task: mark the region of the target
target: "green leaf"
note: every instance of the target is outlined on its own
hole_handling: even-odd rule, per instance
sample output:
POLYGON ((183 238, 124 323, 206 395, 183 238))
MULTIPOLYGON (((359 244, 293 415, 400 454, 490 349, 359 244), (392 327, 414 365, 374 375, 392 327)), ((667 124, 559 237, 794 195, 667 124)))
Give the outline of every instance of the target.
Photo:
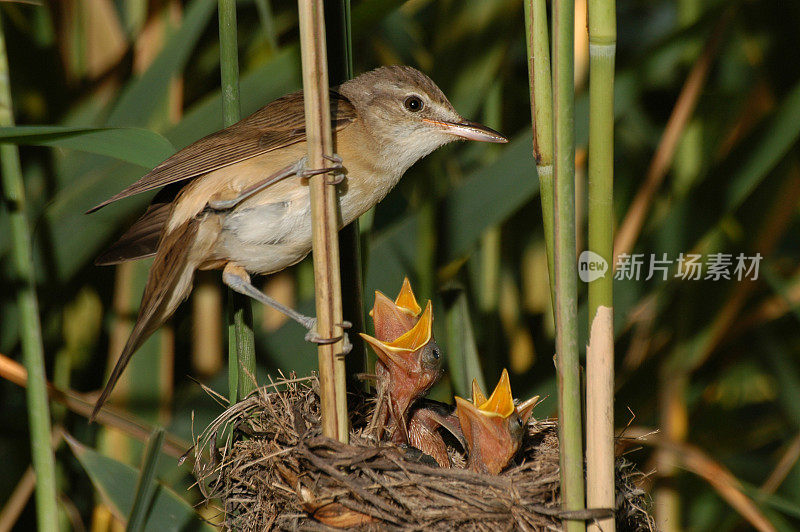
MULTIPOLYGON (((132 197, 87 216, 82 215, 84 211, 109 197, 134 181, 143 174, 135 167, 112 159, 76 175, 55 197, 45 210, 45 220, 50 232, 49 239, 53 244, 53 258, 59 278, 64 279, 71 277, 94 256, 126 219, 144 206, 152 194, 144 194, 132 197)), ((271 100, 300 87, 299 49, 294 45, 275 55, 269 62, 246 74, 241 80, 242 109, 244 113, 252 112, 271 100)), ((191 109, 181 122, 165 134, 175 146, 180 148, 222 127, 220 91, 218 91, 191 109)))
POLYGON ((784 99, 780 106, 775 112, 772 119, 768 125, 765 133, 756 143, 754 148, 744 162, 734 174, 728 178, 728 186, 725 191, 725 208, 730 211, 738 207, 771 170, 775 167, 789 150, 797 141, 800 136, 800 84, 799 82, 784 99))
POLYGON ((661 239, 660 251, 667 252, 670 257, 692 248, 708 236, 725 221, 726 217, 738 210, 781 161, 800 137, 800 91, 799 82, 783 100, 768 123, 742 141, 726 160, 712 170, 710 175, 700 182, 693 190, 671 206, 667 214, 654 225, 653 229, 661 239))
POLYGON ((154 494, 158 487, 155 481, 155 471, 164 438, 164 429, 156 426, 148 439, 146 448, 142 462, 142 467, 136 488, 133 506, 128 520, 127 531, 137 532, 143 529, 150 509, 154 494))
POLYGON ((452 384, 456 394, 463 397, 471 397, 471 380, 476 379, 481 388, 485 390, 486 386, 482 371, 473 329, 470 317, 469 308, 466 294, 462 286, 454 283, 444 289, 443 297, 445 309, 445 316, 447 335, 447 352, 446 359, 452 384))
MULTIPOLYGON (((300 66, 300 52, 298 46, 292 45, 285 48, 276 54, 267 62, 243 74, 240 80, 240 101, 243 117, 254 112, 270 101, 283 95, 300 89, 302 85, 300 66)), ((166 136, 179 148, 183 147, 203 136, 215 132, 223 127, 221 108, 221 90, 212 93, 200 103, 187 112, 181 121, 167 132, 166 136)))
POLYGON ((783 513, 788 516, 800 518, 800 505, 795 501, 788 500, 784 498, 774 494, 767 493, 755 486, 741 480, 744 493, 746 494, 762 505, 768 506, 783 513))
MULTIPOLYGON (((81 444, 69 436, 65 437, 71 449, 89 476, 93 484, 115 515, 122 520, 131 512, 136 491, 138 476, 137 470, 127 465, 105 456, 81 444)), ((190 505, 169 488, 159 483, 155 492, 144 529, 149 530, 184 532, 192 530, 201 530, 211 532, 217 529, 203 521, 190 505)))
POLYGON ((208 0, 195 0, 186 8, 180 27, 168 40, 159 54, 147 70, 135 81, 127 86, 108 119, 108 125, 117 126, 147 126, 154 113, 167 96, 169 85, 174 76, 183 70, 192 51, 216 8, 216 3, 208 0))
POLYGON ((377 25, 388 15, 397 9, 407 1, 405 0, 365 0, 357 4, 353 10, 351 20, 352 29, 354 41, 357 42, 366 37, 372 35, 377 25))
MULTIPOLYGON (((441 231, 439 255, 441 262, 445 264, 466 256, 478 241, 485 230, 505 220, 538 194, 538 182, 532 155, 531 132, 519 136, 505 148, 494 162, 477 170, 440 200, 436 210, 441 231)), ((375 235, 369 246, 367 285, 370 290, 394 285, 406 275, 417 278, 415 252, 416 236, 420 227, 420 213, 412 213, 375 235)))
POLYGON ((0 128, 0 142, 8 142, 23 145, 33 145, 63 148, 108 156, 149 169, 153 167, 174 153, 174 148, 166 138, 152 131, 135 128, 91 128, 60 126, 18 126, 0 128))

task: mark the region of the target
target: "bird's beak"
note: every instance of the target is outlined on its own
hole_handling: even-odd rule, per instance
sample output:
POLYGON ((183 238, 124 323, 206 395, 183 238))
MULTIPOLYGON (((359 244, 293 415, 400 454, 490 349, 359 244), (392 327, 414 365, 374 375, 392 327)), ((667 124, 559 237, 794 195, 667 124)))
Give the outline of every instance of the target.
POLYGON ((405 277, 400 292, 395 301, 395 305, 396 305, 409 315, 416 317, 422 312, 422 309, 417 302, 409 281, 407 276, 405 277))
POLYGON ((468 448, 470 468, 476 471, 498 474, 506 467, 522 444, 522 433, 513 431, 510 423, 516 423, 517 416, 511 417, 515 413, 526 422, 535 403, 538 398, 527 401, 523 404, 524 411, 520 413, 514 405, 507 371, 503 370, 500 380, 490 397, 486 398, 475 380, 473 382, 471 402, 456 395, 456 413, 468 448))
POLYGON ((507 143, 508 139, 496 131, 483 125, 473 122, 467 121, 455 122, 439 121, 431 119, 423 119, 424 121, 440 128, 445 132, 464 139, 483 142, 500 143, 507 143))
POLYGON ((376 290, 374 307, 369 314, 373 318, 375 331, 375 338, 383 342, 392 342, 413 328, 417 320, 417 316, 407 312, 405 308, 398 305, 380 292, 376 290))
POLYGON ((413 373, 418 364, 419 350, 432 340, 432 306, 430 300, 423 314, 414 326, 394 341, 388 342, 379 340, 363 333, 359 333, 362 338, 373 347, 376 354, 384 364, 388 366, 395 365, 401 368, 407 373, 413 373))

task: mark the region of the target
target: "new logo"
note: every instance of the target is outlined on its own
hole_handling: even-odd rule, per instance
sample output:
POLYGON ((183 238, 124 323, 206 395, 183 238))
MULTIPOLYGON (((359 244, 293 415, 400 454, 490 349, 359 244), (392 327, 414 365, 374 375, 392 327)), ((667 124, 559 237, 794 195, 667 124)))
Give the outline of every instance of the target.
POLYGON ((608 269, 608 263, 601 255, 589 250, 581 252, 578 262, 578 273, 581 280, 586 283, 589 283, 600 278, 604 277, 608 269))

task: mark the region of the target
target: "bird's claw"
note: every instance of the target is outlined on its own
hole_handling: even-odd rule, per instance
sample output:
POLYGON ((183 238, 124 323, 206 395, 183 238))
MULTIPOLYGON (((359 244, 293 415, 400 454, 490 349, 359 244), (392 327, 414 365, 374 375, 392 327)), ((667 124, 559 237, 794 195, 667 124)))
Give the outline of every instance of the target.
POLYGON ((327 345, 334 344, 343 340, 342 351, 343 354, 347 354, 352 350, 353 346, 349 339, 347 333, 333 338, 322 338, 316 331, 312 330, 305 335, 305 340, 318 345, 327 345))
POLYGON ((323 158, 333 163, 331 166, 318 169, 307 169, 303 168, 297 171, 297 175, 302 178, 309 178, 317 175, 331 173, 334 175, 326 179, 326 184, 337 185, 344 181, 345 177, 342 158, 337 154, 332 155, 323 155, 323 158))
POLYGON ((333 155, 323 155, 323 158, 332 162, 340 169, 342 168, 343 159, 339 155, 334 153, 333 155))
POLYGON ((341 183, 345 180, 345 174, 341 173, 334 173, 333 175, 327 178, 326 179, 326 184, 335 186, 340 184, 341 183))
POLYGON ((342 354, 346 355, 350 353, 353 347, 352 343, 349 340, 348 334, 345 332, 343 335, 342 354))
MULTIPOLYGON (((303 324, 308 330, 305 336, 306 341, 320 345, 327 345, 334 344, 343 339, 343 353, 346 354, 352 350, 352 345, 349 340, 347 333, 333 338, 323 338, 316 332, 317 320, 315 317, 307 317, 307 321, 303 322, 303 324)), ((335 325, 347 330, 352 327, 352 323, 345 320, 335 325)))
POLYGON ((328 345, 336 343, 343 339, 343 335, 338 336, 333 338, 323 338, 314 330, 307 332, 304 338, 306 341, 320 345, 328 345))

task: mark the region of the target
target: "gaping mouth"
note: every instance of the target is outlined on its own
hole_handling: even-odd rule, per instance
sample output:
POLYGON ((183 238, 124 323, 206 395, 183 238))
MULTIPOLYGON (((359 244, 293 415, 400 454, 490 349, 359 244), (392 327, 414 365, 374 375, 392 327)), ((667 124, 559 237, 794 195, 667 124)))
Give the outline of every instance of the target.
POLYGON ((429 119, 422 119, 426 122, 437 126, 445 132, 465 139, 483 142, 500 143, 507 143, 508 139, 496 131, 483 125, 469 121, 457 122, 452 122, 440 121, 429 119))

